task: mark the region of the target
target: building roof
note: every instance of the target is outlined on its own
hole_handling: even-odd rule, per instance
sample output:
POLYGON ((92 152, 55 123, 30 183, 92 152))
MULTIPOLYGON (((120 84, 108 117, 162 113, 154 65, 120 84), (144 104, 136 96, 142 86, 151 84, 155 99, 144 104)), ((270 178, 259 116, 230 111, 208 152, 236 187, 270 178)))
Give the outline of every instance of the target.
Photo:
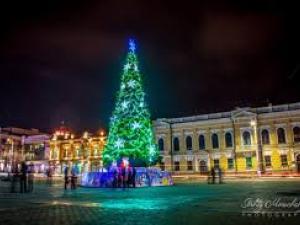
POLYGON ((262 114, 276 112, 285 112, 289 111, 300 110, 300 102, 296 102, 298 103, 287 104, 277 105, 268 104, 270 105, 263 107, 251 108, 253 107, 247 107, 239 108, 241 107, 236 107, 236 109, 232 111, 215 113, 205 114, 196 115, 192 116, 176 118, 159 118, 154 121, 156 122, 177 123, 193 122, 198 121, 202 121, 214 119, 231 118, 233 114, 237 112, 244 111, 250 112, 256 114, 262 114))
POLYGON ((11 135, 23 136, 23 135, 25 136, 34 135, 38 135, 45 134, 41 132, 37 129, 33 129, 35 128, 28 129, 13 127, 6 127, 4 128, 0 128, 0 133, 5 133, 11 135))

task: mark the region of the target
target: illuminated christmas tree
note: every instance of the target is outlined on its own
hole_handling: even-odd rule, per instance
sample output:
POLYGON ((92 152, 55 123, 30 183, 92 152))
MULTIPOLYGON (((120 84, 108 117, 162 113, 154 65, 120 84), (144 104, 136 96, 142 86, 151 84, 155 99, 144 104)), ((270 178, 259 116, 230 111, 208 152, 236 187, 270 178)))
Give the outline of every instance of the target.
POLYGON ((152 125, 150 118, 150 114, 145 103, 145 94, 143 90, 142 78, 138 68, 138 64, 137 57, 135 52, 136 46, 132 38, 129 42, 129 50, 121 79, 120 89, 117 95, 116 103, 110 123, 109 132, 106 145, 103 154, 103 159, 104 165, 109 165, 113 162, 119 162, 122 158, 127 157, 138 166, 145 166, 153 164, 157 161, 159 155, 154 140, 152 125))

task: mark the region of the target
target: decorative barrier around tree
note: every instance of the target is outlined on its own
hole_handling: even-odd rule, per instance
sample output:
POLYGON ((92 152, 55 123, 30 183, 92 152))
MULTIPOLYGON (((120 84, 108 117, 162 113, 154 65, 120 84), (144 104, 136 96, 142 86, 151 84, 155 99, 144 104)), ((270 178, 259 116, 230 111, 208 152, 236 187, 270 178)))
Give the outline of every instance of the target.
POLYGON ((83 174, 81 182, 81 186, 85 187, 106 188, 110 188, 117 187, 121 188, 126 187, 140 187, 163 186, 168 186, 173 185, 173 180, 170 173, 167 171, 162 171, 158 168, 153 168, 137 167, 135 176, 134 180, 135 184, 134 186, 133 183, 128 183, 123 182, 123 178, 119 178, 121 177, 115 172, 117 170, 111 169, 110 171, 96 172, 88 172, 83 174), (125 183, 125 187, 124 184, 125 183))

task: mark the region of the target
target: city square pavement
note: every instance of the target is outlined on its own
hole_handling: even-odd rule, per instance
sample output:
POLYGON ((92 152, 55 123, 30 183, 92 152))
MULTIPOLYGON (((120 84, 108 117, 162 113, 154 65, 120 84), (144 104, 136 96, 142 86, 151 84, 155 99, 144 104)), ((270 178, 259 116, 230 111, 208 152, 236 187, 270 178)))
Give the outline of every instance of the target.
POLYGON ((35 184, 34 192, 24 194, 8 192, 8 182, 0 182, 0 225, 31 225, 38 224, 49 225, 66 224, 70 225, 85 224, 100 224, 104 225, 109 224, 153 224, 157 225, 164 224, 244 224, 298 224, 299 219, 294 208, 293 213, 272 208, 273 212, 261 210, 253 211, 244 208, 246 203, 247 199, 261 199, 266 200, 282 199, 288 202, 300 198, 300 181, 284 179, 280 181, 263 181, 259 180, 247 181, 233 181, 222 184, 209 185, 204 182, 178 183, 174 186, 128 189, 109 189, 79 188, 74 191, 64 191, 62 183, 57 183, 50 186, 44 183, 35 184))

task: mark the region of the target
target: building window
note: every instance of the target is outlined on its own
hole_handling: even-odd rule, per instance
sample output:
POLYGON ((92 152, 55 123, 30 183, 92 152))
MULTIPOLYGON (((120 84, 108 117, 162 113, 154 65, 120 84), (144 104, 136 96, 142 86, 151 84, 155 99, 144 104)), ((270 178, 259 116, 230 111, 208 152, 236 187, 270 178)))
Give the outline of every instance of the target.
POLYGON ((212 148, 214 149, 218 149, 219 148, 219 144, 218 135, 214 133, 213 135, 212 133, 212 148))
POLYGON ((232 134, 228 132, 225 134, 225 142, 226 148, 228 148, 233 147, 232 134))
POLYGON ((199 148, 200 150, 204 150, 205 148, 205 139, 204 135, 199 135, 199 148))
POLYGON ((268 145, 269 143, 270 145, 269 131, 265 129, 264 129, 261 134, 262 140, 262 144, 268 145))
POLYGON ((192 137, 191 136, 187 136, 186 139, 186 149, 188 150, 192 150, 192 137))
POLYGON ((219 168, 219 159, 214 159, 214 168, 219 168))
POLYGON ((206 161, 202 160, 200 162, 200 174, 205 174, 208 170, 206 161))
POLYGON ((193 165, 192 161, 187 161, 187 169, 188 171, 192 171, 193 169, 193 165))
POLYGON ((234 160, 232 158, 228 158, 227 161, 229 171, 230 170, 234 168, 234 160))
POLYGON ((251 135, 249 131, 244 131, 243 134, 243 144, 246 145, 251 145, 251 135))
POLYGON ((282 167, 284 167, 288 166, 287 155, 282 155, 280 156, 281 158, 281 163, 282 167))
POLYGON ((293 129, 294 139, 295 144, 296 143, 300 142, 300 127, 294 127, 293 129))
POLYGON ((278 128, 277 130, 278 144, 285 144, 286 142, 285 134, 285 130, 282 128, 278 128))
POLYGON ((180 138, 176 137, 173 139, 174 151, 179 151, 180 150, 179 143, 179 139, 180 138))
POLYGON ((161 137, 158 142, 159 149, 160 151, 164 151, 164 141, 161 137))
POLYGON ((271 160, 271 156, 265 156, 265 166, 267 167, 271 167, 272 165, 271 160))
POLYGON ((165 164, 166 163, 162 162, 160 164, 160 168, 163 172, 165 169, 165 164))
POLYGON ((246 167, 247 169, 251 169, 252 167, 252 157, 246 157, 246 167))
POLYGON ((175 171, 180 171, 180 162, 176 161, 178 162, 174 162, 174 166, 175 168, 174 167, 175 171))

